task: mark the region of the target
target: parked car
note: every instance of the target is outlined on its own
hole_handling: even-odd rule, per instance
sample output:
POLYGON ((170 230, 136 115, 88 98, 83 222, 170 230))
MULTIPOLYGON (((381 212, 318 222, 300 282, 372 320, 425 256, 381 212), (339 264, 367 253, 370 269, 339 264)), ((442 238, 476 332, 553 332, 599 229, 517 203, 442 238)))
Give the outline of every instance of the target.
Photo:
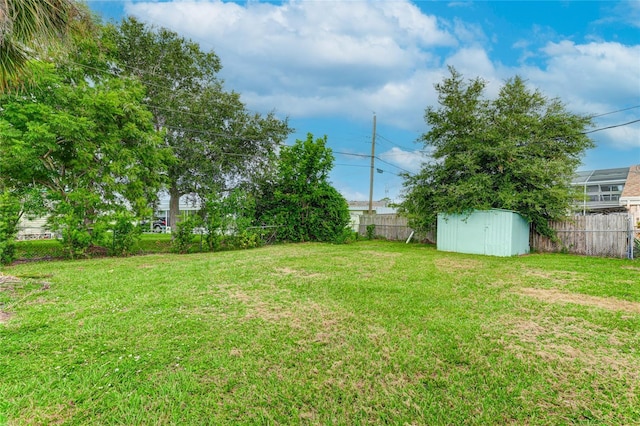
POLYGON ((149 221, 142 221, 141 224, 143 231, 150 231, 160 233, 165 231, 167 226, 166 218, 155 218, 151 224, 149 221))

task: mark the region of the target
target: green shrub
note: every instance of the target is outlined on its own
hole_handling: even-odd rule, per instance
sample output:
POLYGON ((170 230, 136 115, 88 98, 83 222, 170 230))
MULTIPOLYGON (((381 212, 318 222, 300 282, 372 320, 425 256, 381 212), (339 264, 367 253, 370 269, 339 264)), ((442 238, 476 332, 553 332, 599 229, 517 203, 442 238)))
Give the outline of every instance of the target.
POLYGON ((375 232, 376 226, 375 224, 371 224, 366 226, 366 236, 368 240, 373 240, 375 237, 375 232))
POLYGON ((68 214, 56 221, 60 225, 59 229, 62 237, 62 243, 66 256, 70 258, 85 256, 92 242, 92 235, 89 228, 84 224, 82 218, 72 214, 68 214))
POLYGON ((194 230, 199 223, 197 216, 189 216, 183 215, 180 221, 175 225, 172 237, 172 250, 177 253, 187 253, 192 245, 194 237, 194 230))
POLYGON ((116 215, 111 226, 111 243, 107 253, 111 256, 125 256, 131 254, 133 250, 140 238, 142 231, 140 227, 135 225, 135 217, 129 213, 123 212, 116 215))
POLYGON ((16 247, 16 259, 31 259, 54 258, 61 258, 65 257, 64 249, 58 240, 54 239, 46 239, 44 240, 18 241, 16 247))
POLYGON ((354 231, 350 228, 345 228, 342 233, 337 235, 333 242, 335 244, 348 244, 353 243, 353 242, 358 240, 359 236, 357 232, 354 231))
POLYGON ((19 220, 20 210, 20 203, 7 191, 3 191, 0 195, 0 264, 7 264, 12 262, 15 258, 15 252, 16 244, 15 240, 18 230, 17 225, 19 220))

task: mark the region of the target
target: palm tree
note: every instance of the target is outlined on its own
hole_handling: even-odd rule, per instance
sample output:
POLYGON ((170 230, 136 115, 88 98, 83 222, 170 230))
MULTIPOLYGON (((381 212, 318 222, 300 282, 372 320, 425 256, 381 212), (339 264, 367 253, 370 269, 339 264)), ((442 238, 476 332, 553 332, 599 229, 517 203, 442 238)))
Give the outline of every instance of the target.
POLYGON ((9 84, 24 75, 26 71, 26 65, 29 60, 37 57, 51 47, 59 44, 66 39, 67 35, 77 21, 86 15, 84 7, 74 0, 0 0, 0 91, 5 90, 9 84))

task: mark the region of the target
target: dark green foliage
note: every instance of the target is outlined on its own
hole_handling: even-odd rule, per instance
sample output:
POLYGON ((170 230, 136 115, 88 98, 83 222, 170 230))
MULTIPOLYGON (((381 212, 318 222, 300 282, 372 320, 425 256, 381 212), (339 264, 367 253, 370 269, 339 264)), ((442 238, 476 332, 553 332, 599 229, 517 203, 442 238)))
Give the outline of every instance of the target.
POLYGON ((358 233, 349 228, 344 228, 341 234, 336 236, 332 242, 336 244, 349 244, 358 241, 359 237, 358 233))
POLYGON ((101 238, 93 233, 99 226, 101 212, 123 210, 129 208, 136 212, 144 211, 154 195, 160 179, 157 173, 160 166, 157 144, 148 114, 140 104, 143 94, 139 86, 130 81, 111 79, 90 84, 67 81, 64 73, 49 66, 40 66, 38 75, 40 85, 30 88, 29 96, 6 95, 2 97, 3 111, 0 121, 0 144, 3 154, 0 158, 0 172, 3 179, 20 190, 35 189, 43 192, 50 213, 49 224, 52 229, 61 233, 69 255, 73 257, 83 254, 90 245, 101 238))
MULTIPOLYGON (((148 212, 160 186, 166 153, 160 146, 160 138, 153 128, 151 115, 142 104, 145 94, 142 86, 133 79, 115 77, 111 74, 96 72, 99 67, 107 67, 95 39, 87 39, 78 45, 73 57, 83 57, 93 68, 85 68, 61 59, 56 65, 37 63, 31 64, 34 83, 19 93, 5 93, 0 98, 2 109, 0 116, 0 179, 22 194, 36 194, 40 207, 39 215, 48 215, 48 227, 62 235, 66 253, 71 257, 84 256, 92 245, 101 246, 110 215, 127 210, 138 216, 148 212)), ((25 210, 32 210, 27 196, 23 201, 25 210)))
POLYGON ((114 216, 110 227, 111 233, 111 243, 108 251, 109 255, 124 256, 132 254, 134 248, 140 239, 142 232, 141 228, 135 225, 136 218, 131 214, 127 212, 120 212, 114 216))
POLYGON ((209 252, 223 248, 247 248, 259 246, 262 240, 257 229, 251 227, 255 214, 255 199, 247 191, 237 188, 222 198, 213 198, 215 194, 206 200, 200 213, 202 218, 202 225, 204 229, 204 239, 209 252))
MULTIPOLYGON (((97 231, 101 228, 93 228, 96 224, 95 219, 89 212, 84 210, 82 203, 73 203, 60 203, 57 207, 57 214, 49 218, 49 226, 61 234, 65 254, 70 258, 74 258, 87 255, 87 251, 93 242, 97 242, 102 240, 103 235, 97 231)), ((74 199, 76 194, 71 194, 70 198, 74 199)))
POLYGON ((173 236, 172 243, 172 249, 174 252, 183 254, 189 252, 194 240, 194 230, 200 223, 198 216, 191 216, 183 215, 182 217, 174 227, 172 235, 173 236))
POLYGON ((274 182, 263 185, 261 196, 257 203, 257 218, 261 225, 278 225, 278 240, 295 242, 312 241, 332 242, 343 238, 344 231, 349 222, 348 206, 346 200, 328 181, 328 175, 334 159, 330 148, 326 147, 326 137, 313 140, 313 135, 309 133, 305 141, 297 140, 293 146, 282 149, 274 182))
POLYGON ((591 119, 568 112, 558 99, 549 99, 537 90, 531 91, 519 76, 505 82, 496 100, 483 99, 486 82, 478 78, 467 82, 451 67, 451 76, 435 86, 439 96, 440 108, 428 107, 424 119, 431 129, 420 138, 427 149, 431 150, 433 161, 425 164, 420 172, 414 176, 405 175, 406 196, 400 211, 409 218, 413 228, 426 231, 436 221, 437 213, 464 213, 476 209, 500 208, 516 211, 532 223, 540 234, 550 236, 554 233, 548 226, 548 220, 563 220, 575 196, 569 185, 583 154, 593 143, 584 133, 591 119))
POLYGON ((366 226, 366 235, 368 240, 372 240, 375 238, 375 234, 376 226, 375 224, 371 224, 366 226))
POLYGON ((15 250, 16 244, 15 239, 18 231, 17 227, 20 216, 20 203, 7 189, 0 193, 0 264, 9 264, 15 259, 15 250))

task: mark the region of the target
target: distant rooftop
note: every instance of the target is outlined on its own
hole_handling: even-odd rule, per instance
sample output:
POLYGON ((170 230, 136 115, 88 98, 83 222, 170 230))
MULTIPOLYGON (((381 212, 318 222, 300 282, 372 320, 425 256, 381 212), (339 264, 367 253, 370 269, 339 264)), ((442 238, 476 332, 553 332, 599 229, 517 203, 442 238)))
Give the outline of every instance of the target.
POLYGON ((625 167, 621 168, 606 169, 587 171, 577 172, 572 183, 575 185, 581 185, 593 183, 617 182, 626 180, 629 173, 630 167, 625 167))
POLYGON ((635 198, 640 197, 640 165, 636 165, 631 167, 622 193, 620 198, 635 198))
POLYGON ((577 172, 571 184, 579 187, 585 198, 576 205, 584 212, 589 211, 608 212, 623 210, 631 205, 637 205, 640 200, 640 164, 629 167, 616 168, 577 172))

